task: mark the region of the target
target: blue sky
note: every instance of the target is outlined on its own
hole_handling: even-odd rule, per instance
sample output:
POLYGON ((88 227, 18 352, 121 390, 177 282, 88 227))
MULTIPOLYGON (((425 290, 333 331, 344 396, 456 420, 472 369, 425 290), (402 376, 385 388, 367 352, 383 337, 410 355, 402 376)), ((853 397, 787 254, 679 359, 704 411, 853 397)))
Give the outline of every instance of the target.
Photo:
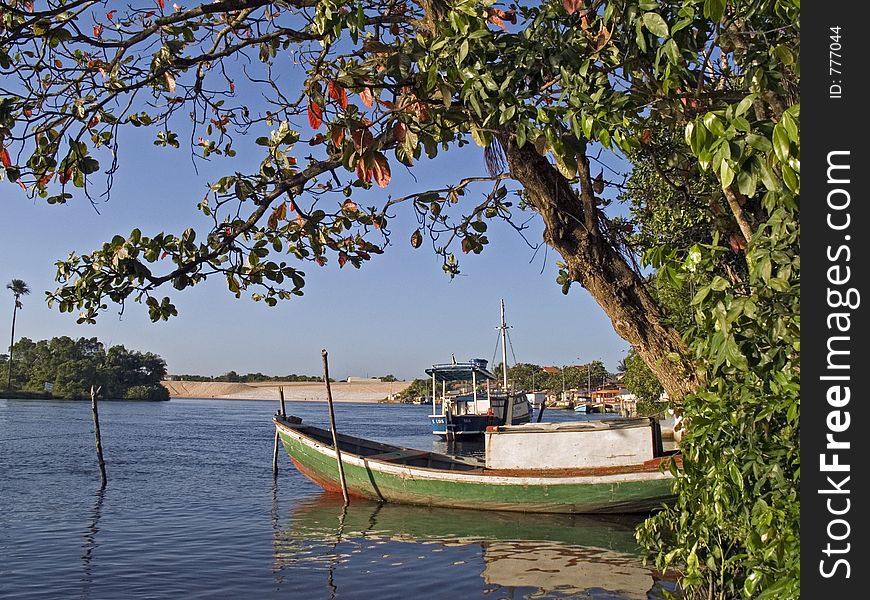
MULTIPOLYGON (((216 279, 180 293, 171 288, 157 293, 172 296, 180 315, 167 322, 151 323, 143 306, 130 302, 121 319, 112 305, 94 325, 76 325, 75 316, 47 308, 44 291, 56 289, 54 262, 71 252, 88 253, 116 234, 127 236, 134 227, 149 236, 161 231, 179 233, 189 226, 205 231, 210 223, 195 209, 209 182, 234 171, 255 170, 263 150, 247 141, 236 147, 240 154, 233 162, 219 157, 194 171, 188 151, 154 147, 154 130, 122 130, 120 163, 110 201, 99 206, 100 214, 82 197, 59 207, 28 199, 16 185, 0 182, 5 217, 0 223, 0 345, 8 345, 13 299, 4 285, 14 278, 24 279, 32 290, 18 314, 16 335, 38 340, 54 336, 97 337, 106 344, 159 353, 167 362, 170 372, 218 375, 234 369, 238 372, 320 374, 320 348, 328 348, 333 377, 394 375, 401 378, 421 377, 432 363, 480 357, 492 360, 496 342, 500 299, 505 299, 513 349, 518 361, 550 365, 577 364, 599 359, 613 372, 629 346, 613 330, 608 318, 584 289, 575 285, 566 297, 555 282, 558 256, 552 251, 534 253, 511 227, 493 222, 488 233, 490 243, 482 255, 459 255, 463 274, 450 281, 427 242, 415 251, 407 241, 416 226, 409 207, 395 207, 397 218, 391 221, 392 246, 361 269, 338 269, 333 256, 328 266, 301 265, 307 276, 305 295, 270 308, 244 295, 238 300, 227 291, 224 281, 216 279)), ((353 197, 362 206, 379 205, 390 194, 397 197, 458 182, 465 175, 486 175, 482 149, 472 144, 418 164, 412 174, 392 160, 393 181, 385 191, 375 187, 366 197, 353 197)), ((528 235, 532 241, 541 241, 540 221, 534 221, 528 235)), ((188 140, 189 130, 179 125, 179 139, 188 140)), ((480 202, 480 194, 470 194, 465 202, 480 202)), ((249 139, 267 133, 257 130, 249 139)))
MULTIPOLYGON (((136 226, 146 235, 208 224, 194 207, 203 194, 214 162, 195 175, 184 150, 157 149, 144 138, 135 138, 122 150, 121 165, 110 202, 100 205, 100 215, 85 201, 78 198, 63 206, 47 206, 43 201, 27 199, 18 187, 2 182, 5 218, 0 226, 0 280, 4 285, 13 278, 25 279, 32 290, 18 314, 15 336, 42 339, 60 335, 98 337, 102 342, 162 355, 172 373, 220 374, 232 369, 241 372, 320 374, 320 348, 328 348, 334 377, 395 375, 400 378, 420 377, 431 363, 476 357, 492 360, 496 343, 500 300, 504 297, 513 350, 518 361, 547 365, 576 364, 600 359, 613 372, 629 346, 615 334, 609 320, 587 292, 576 285, 566 297, 555 282, 558 256, 553 251, 534 253, 516 233, 504 224, 490 226, 490 244, 482 255, 460 255, 462 274, 451 281, 441 270, 439 259, 424 245, 415 251, 407 241, 416 224, 407 209, 397 208, 398 217, 391 223, 394 243, 361 270, 304 264, 307 280, 305 295, 270 308, 247 298, 235 299, 218 279, 172 295, 180 314, 169 322, 151 323, 143 306, 130 302, 122 318, 113 306, 93 325, 77 325, 73 316, 47 308, 43 292, 54 289, 54 262, 71 251, 88 252, 117 233, 125 235, 136 226)), ((417 182, 402 168, 394 165, 394 178, 388 189, 371 191, 372 200, 389 193, 398 196, 459 180, 459 175, 484 174, 482 151, 474 145, 450 152, 414 170, 417 182)), ((7 344, 13 299, 5 288, 0 300, 4 348, 7 344)), ((541 240, 541 228, 536 220, 529 238, 541 240)))

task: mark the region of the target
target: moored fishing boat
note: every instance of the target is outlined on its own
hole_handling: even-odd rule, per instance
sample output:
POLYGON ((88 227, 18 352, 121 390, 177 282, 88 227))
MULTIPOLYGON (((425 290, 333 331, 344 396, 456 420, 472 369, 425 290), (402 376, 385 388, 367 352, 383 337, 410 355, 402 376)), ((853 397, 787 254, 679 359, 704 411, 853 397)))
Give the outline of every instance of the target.
POLYGON ((501 388, 495 391, 492 384, 497 379, 487 368, 487 361, 483 359, 473 359, 464 363, 436 364, 425 371, 432 381, 432 413, 430 417, 434 434, 449 439, 466 439, 480 437, 488 427, 528 423, 531 419, 531 405, 525 392, 511 390, 508 384, 507 367, 506 334, 508 327, 505 323, 504 304, 502 299, 501 313, 502 378, 501 388), (439 382, 441 386, 440 411, 436 405, 439 382), (448 389, 448 385, 455 386, 461 384, 463 389, 448 389))
POLYGON ((429 417, 432 424, 433 434, 450 439, 466 439, 482 436, 487 427, 528 423, 531 417, 531 411, 529 401, 524 393, 513 393, 492 390, 491 383, 496 377, 486 369, 487 361, 483 359, 473 359, 467 362, 436 365, 426 370, 426 374, 432 379, 433 393, 432 398, 432 413, 429 417), (447 391, 447 384, 470 383, 471 391, 447 391), (439 382, 441 386, 440 408, 438 408, 436 392, 439 382))
MULTIPOLYGON (((337 435, 348 494, 354 496, 389 502, 445 507, 547 513, 636 513, 656 510, 673 498, 671 487, 673 476, 665 467, 670 461, 679 461, 679 457, 661 452, 660 434, 655 421, 641 419, 632 424, 623 423, 619 432, 606 421, 596 425, 596 432, 608 434, 603 437, 605 445, 621 438, 625 431, 646 426, 650 440, 646 460, 629 461, 621 451, 622 461, 594 461, 596 444, 586 454, 594 458, 580 463, 585 466, 556 468, 491 468, 489 451, 485 461, 452 457, 436 453, 405 448, 341 434, 337 435)), ((302 423, 299 418, 275 416, 273 420, 285 449, 298 470, 327 491, 340 492, 341 487, 331 431, 302 423)), ((551 432, 528 430, 516 436, 510 426, 489 431, 488 447, 504 433, 508 447, 512 439, 526 444, 536 439, 546 444, 548 433, 569 433, 580 436, 581 431, 567 431, 563 428, 551 432)), ((604 454, 615 454, 610 450, 604 450, 604 454)))

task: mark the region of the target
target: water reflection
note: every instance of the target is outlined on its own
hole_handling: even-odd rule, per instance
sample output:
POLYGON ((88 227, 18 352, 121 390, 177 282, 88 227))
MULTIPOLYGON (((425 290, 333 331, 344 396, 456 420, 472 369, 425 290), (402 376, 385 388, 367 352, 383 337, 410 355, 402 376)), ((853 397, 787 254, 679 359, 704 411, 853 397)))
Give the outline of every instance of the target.
POLYGON ((99 526, 106 490, 104 485, 95 495, 95 501, 91 511, 90 519, 88 527, 84 536, 84 542, 82 546, 82 566, 81 589, 82 597, 88 597, 93 580, 91 569, 94 551, 97 545, 96 537, 99 530, 99 526))
POLYGON ((406 597, 435 588, 469 597, 485 594, 497 598, 548 598, 573 596, 627 600, 659 598, 663 589, 673 589, 673 582, 644 566, 633 536, 637 518, 612 517, 602 518, 578 515, 539 515, 428 508, 353 500, 346 509, 337 495, 321 494, 292 508, 286 529, 276 530, 274 547, 277 570, 306 574, 310 578, 318 568, 325 573, 329 597, 353 597, 353 577, 378 578, 378 586, 392 584, 401 586, 406 597))

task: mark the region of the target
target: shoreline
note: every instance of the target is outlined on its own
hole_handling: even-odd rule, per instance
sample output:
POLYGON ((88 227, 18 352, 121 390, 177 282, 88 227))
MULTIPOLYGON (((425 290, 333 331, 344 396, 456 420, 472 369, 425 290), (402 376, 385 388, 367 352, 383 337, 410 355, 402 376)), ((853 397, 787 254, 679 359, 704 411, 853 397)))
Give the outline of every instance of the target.
MULTIPOLYGON (((217 382, 199 382, 167 380, 160 383, 169 390, 170 399, 182 398, 226 400, 263 400, 276 401, 280 398, 279 387, 283 387, 285 401, 298 402, 327 402, 326 391, 323 382, 265 382, 243 383, 217 382)), ((412 381, 382 382, 378 380, 354 380, 330 383, 334 403, 379 403, 402 392, 411 385, 412 381)))

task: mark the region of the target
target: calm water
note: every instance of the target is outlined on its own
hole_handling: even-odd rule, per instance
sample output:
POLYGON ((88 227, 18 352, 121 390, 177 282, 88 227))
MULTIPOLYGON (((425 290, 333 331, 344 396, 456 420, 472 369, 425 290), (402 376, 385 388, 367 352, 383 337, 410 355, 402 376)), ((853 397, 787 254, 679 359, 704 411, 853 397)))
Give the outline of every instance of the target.
MULTIPOLYGON (((281 448, 279 480, 273 481, 271 466, 274 429, 269 420, 278 402, 201 400, 100 403, 100 418, 109 482, 104 492, 100 492, 89 403, 0 400, 0 597, 19 598, 343 598, 552 598, 647 599, 672 586, 643 565, 633 541, 635 519, 507 514, 388 505, 356 501, 343 513, 340 498, 325 493, 295 471, 281 448)), ((449 450, 428 431, 429 407, 406 405, 341 405, 336 406, 337 429, 346 433, 423 449, 449 450)), ((323 427, 328 423, 325 403, 288 403, 288 412, 323 427)), ((557 410, 545 412, 545 420, 572 420, 574 414, 557 410)), ((463 447, 461 453, 478 453, 478 447, 463 447)))

